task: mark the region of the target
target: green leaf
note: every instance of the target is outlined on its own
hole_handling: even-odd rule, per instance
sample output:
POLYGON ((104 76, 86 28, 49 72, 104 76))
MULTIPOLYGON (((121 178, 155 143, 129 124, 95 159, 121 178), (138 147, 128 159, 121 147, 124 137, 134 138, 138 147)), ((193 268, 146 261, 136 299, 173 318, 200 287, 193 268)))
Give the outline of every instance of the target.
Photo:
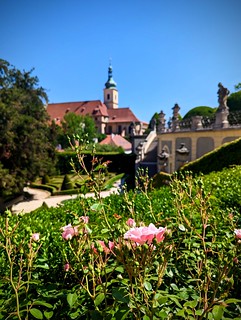
POLYGON ((194 301, 188 301, 184 303, 184 307, 186 307, 195 308, 197 305, 198 301, 196 300, 192 300, 194 301))
POLYGON ((104 299, 105 298, 105 294, 104 293, 100 293, 95 299, 94 302, 96 306, 100 305, 104 299))
POLYGON ((239 299, 231 298, 226 300, 225 299, 224 303, 229 304, 233 303, 237 303, 241 302, 241 300, 239 299))
POLYGON ((214 320, 222 320, 223 318, 224 310, 224 306, 219 305, 215 305, 213 308, 212 312, 214 320))
POLYGON ((152 286, 150 282, 145 281, 144 284, 144 286, 147 291, 151 291, 152 290, 152 286))
POLYGON ((176 316, 183 317, 185 318, 186 317, 185 314, 184 309, 179 310, 176 314, 176 316))
POLYGON ((30 312, 34 318, 39 319, 43 319, 43 315, 41 311, 35 308, 31 308, 33 309, 30 309, 30 312))
POLYGON ((149 316, 145 315, 143 316, 143 320, 150 320, 149 316))
POLYGON ((44 311, 44 315, 47 319, 51 319, 53 315, 53 311, 44 311))
POLYGON ((49 268, 48 264, 46 263, 43 265, 36 265, 35 268, 40 268, 48 270, 49 268))
POLYGON ((77 299, 78 298, 76 293, 69 293, 67 296, 67 300, 70 307, 71 308, 72 308, 77 299))
POLYGON ((117 288, 113 288, 112 293, 113 297, 118 301, 120 301, 124 303, 128 303, 129 302, 129 298, 127 293, 123 290, 125 289, 119 288, 121 289, 117 288))
POLYGON ((96 203, 94 204, 89 208, 94 211, 98 211, 102 209, 103 205, 100 203, 96 203))
POLYGON ((101 234, 108 233, 110 233, 110 230, 105 228, 103 229, 101 229, 101 234))
POLYGON ((179 290, 176 284, 173 283, 169 285, 174 289, 172 290, 178 291, 179 291, 179 290))
POLYGON ((37 300, 33 302, 33 305, 39 305, 44 306, 48 308, 52 308, 54 307, 50 304, 43 301, 39 301, 37 300))
POLYGON ((185 229, 184 225, 180 224, 178 227, 180 231, 184 231, 182 232, 186 231, 186 227, 185 229))

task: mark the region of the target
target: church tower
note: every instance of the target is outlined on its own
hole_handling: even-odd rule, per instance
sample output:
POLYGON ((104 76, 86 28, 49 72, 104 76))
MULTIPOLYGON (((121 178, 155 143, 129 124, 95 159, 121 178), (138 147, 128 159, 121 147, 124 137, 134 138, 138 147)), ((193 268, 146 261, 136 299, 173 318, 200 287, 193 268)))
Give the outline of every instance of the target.
POLYGON ((117 109, 118 107, 118 92, 116 83, 113 79, 112 74, 112 67, 110 63, 108 70, 108 79, 106 83, 105 82, 104 97, 104 102, 108 109, 117 109))

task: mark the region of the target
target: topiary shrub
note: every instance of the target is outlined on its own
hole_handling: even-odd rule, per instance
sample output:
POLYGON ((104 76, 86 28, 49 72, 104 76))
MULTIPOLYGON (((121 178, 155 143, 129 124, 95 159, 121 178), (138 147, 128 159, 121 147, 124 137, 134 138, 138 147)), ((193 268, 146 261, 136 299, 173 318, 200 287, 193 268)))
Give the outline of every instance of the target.
POLYGON ((160 172, 158 173, 153 177, 152 186, 155 188, 159 188, 165 185, 168 185, 170 183, 172 175, 168 173, 164 172, 160 172))
POLYGON ((198 106, 188 111, 188 112, 183 118, 184 120, 190 118, 194 116, 198 116, 211 117, 215 114, 216 108, 212 108, 207 106, 198 106))
POLYGON ((46 173, 42 178, 42 184, 46 185, 46 184, 50 183, 50 179, 48 175, 46 173))
POLYGON ((73 189, 73 185, 68 175, 66 174, 64 177, 61 188, 61 190, 66 190, 73 189))

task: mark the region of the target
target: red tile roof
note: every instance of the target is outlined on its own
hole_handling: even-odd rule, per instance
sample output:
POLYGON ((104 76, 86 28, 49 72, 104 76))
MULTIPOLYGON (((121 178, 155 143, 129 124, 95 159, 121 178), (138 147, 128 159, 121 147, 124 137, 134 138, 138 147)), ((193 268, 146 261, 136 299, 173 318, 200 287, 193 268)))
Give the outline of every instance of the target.
POLYGON ((130 109, 131 108, 120 108, 116 109, 108 109, 109 119, 109 123, 120 122, 140 122, 140 121, 133 113, 130 109))
POLYGON ((107 135, 107 137, 99 143, 102 145, 107 144, 115 146, 121 147, 126 151, 130 151, 132 148, 132 144, 120 135, 116 134, 110 134, 112 135, 107 135))
POLYGON ((47 111, 50 116, 51 120, 55 119, 61 121, 66 113, 69 112, 73 112, 79 115, 85 115, 104 116, 108 117, 107 108, 105 104, 104 104, 99 100, 94 100, 92 101, 87 101, 59 103, 51 103, 47 105, 47 111))

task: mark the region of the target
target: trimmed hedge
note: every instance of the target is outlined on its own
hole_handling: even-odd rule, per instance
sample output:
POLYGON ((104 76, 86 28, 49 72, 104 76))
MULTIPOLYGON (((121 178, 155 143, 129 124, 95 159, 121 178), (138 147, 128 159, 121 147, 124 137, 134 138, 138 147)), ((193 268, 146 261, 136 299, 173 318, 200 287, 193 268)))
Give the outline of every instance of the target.
POLYGON ((30 187, 32 188, 39 189, 43 190, 48 191, 52 194, 51 195, 56 191, 56 188, 52 186, 48 185, 41 184, 31 183, 30 187))
MULTIPOLYGON (((130 184, 134 184, 135 174, 135 165, 136 155, 132 154, 125 154, 115 153, 103 154, 99 153, 95 155, 98 159, 102 159, 102 162, 111 161, 108 165, 108 172, 114 172, 117 174, 125 173, 124 174, 128 175, 128 179, 130 184)), ((75 152, 62 152, 57 154, 57 162, 56 167, 57 171, 61 174, 66 174, 70 173, 73 169, 70 163, 71 163, 72 158, 74 162, 77 169, 81 170, 78 162, 77 157, 75 152)), ((91 168, 92 155, 85 153, 85 164, 88 170, 92 169, 91 168)))
POLYGON ((172 175, 168 173, 164 172, 160 171, 162 172, 157 173, 153 178, 152 185, 154 188, 159 188, 166 185, 169 185, 171 181, 172 175))
POLYGON ((224 168, 230 167, 234 165, 241 165, 241 138, 227 143, 206 154, 198 159, 188 163, 182 167, 178 170, 179 172, 190 171, 195 174, 200 173, 207 174, 214 171, 220 171, 224 168))

